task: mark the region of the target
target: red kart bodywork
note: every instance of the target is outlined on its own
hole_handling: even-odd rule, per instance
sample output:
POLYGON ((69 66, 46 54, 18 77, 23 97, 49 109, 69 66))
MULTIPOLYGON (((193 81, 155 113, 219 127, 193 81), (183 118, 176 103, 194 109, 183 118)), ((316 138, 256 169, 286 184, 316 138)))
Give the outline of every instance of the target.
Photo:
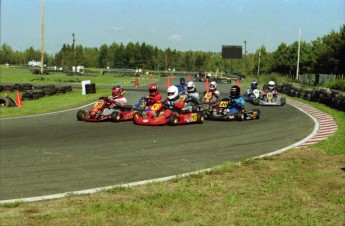
POLYGON ((94 122, 109 121, 117 122, 118 121, 125 121, 132 120, 134 115, 134 113, 132 109, 132 106, 126 106, 120 109, 119 108, 120 112, 116 111, 113 112, 109 115, 104 115, 102 114, 104 110, 110 106, 112 104, 106 99, 108 98, 100 98, 94 105, 92 109, 87 112, 87 111, 83 110, 79 110, 77 113, 77 119, 80 121, 94 122))
POLYGON ((145 118, 141 116, 138 114, 134 114, 134 123, 140 125, 150 125, 154 126, 159 125, 167 125, 165 124, 174 125, 192 123, 203 123, 204 119, 204 115, 200 112, 194 113, 185 113, 182 111, 177 114, 177 113, 169 109, 164 109, 164 104, 163 102, 159 102, 152 106, 153 110, 157 110, 157 117, 151 117, 145 118))

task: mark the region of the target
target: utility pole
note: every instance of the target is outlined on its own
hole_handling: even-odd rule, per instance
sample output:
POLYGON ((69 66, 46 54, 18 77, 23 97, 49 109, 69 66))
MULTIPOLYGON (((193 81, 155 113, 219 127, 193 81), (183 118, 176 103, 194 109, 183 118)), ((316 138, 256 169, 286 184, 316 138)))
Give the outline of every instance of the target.
POLYGON ((244 41, 244 48, 245 46, 244 51, 244 76, 246 76, 246 52, 247 54, 246 47, 246 41, 244 41))
POLYGON ((259 53, 258 66, 257 77, 259 77, 260 71, 260 65, 261 55, 261 51, 262 47, 260 47, 259 53))
POLYGON ((76 66, 74 65, 75 61, 75 33, 72 33, 73 40, 72 41, 72 51, 73 57, 72 62, 72 66, 76 66))
POLYGON ((41 66, 40 70, 41 74, 43 74, 44 68, 44 0, 42 0, 42 13, 41 30, 41 66))
POLYGON ((299 30, 299 34, 298 49, 297 64, 296 75, 296 79, 298 82, 299 78, 299 68, 300 54, 300 50, 301 34, 301 27, 299 30))

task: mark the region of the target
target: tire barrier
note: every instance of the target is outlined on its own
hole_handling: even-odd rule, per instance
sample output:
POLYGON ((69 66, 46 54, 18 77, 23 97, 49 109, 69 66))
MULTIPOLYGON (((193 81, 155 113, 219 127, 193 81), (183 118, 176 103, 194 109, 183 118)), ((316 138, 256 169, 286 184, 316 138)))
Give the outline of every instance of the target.
POLYGON ((333 108, 343 111, 345 111, 345 92, 340 91, 326 88, 322 88, 318 87, 314 88, 308 88, 299 86, 295 84, 286 83, 282 83, 277 86, 279 92, 280 92, 292 97, 296 97, 315 102, 319 102, 333 108))
MULTIPOLYGON (((21 100, 23 101, 30 100, 34 100, 39 99, 46 96, 51 96, 55 95, 64 94, 67 92, 71 92, 72 90, 72 86, 70 85, 66 85, 59 87, 54 86, 56 85, 34 85, 25 83, 25 84, 4 85, 0 85, 0 91, 7 92, 14 92, 18 91, 22 92, 21 100)), ((10 103, 5 97, 0 100, 0 105, 6 107, 12 104, 10 103)), ((91 92, 94 91, 95 93, 95 86, 92 86, 89 91, 91 92)))
POLYGON ((86 94, 96 93, 96 87, 95 83, 90 83, 92 84, 86 84, 85 86, 86 94))
POLYGON ((13 99, 11 97, 7 96, 8 97, 0 97, 0 107, 12 107, 17 106, 17 105, 13 99))

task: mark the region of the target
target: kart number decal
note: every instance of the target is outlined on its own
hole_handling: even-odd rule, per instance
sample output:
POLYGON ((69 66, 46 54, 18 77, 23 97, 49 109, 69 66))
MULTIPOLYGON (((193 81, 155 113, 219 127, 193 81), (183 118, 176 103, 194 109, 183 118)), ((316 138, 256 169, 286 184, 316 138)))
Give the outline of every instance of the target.
POLYGON ((256 88, 253 92, 253 93, 255 96, 259 96, 259 90, 257 89, 256 88))
POLYGON ((267 99, 269 99, 269 100, 273 98, 273 94, 271 93, 267 93, 267 99))
POLYGON ((103 106, 103 102, 97 102, 96 104, 95 102, 94 108, 101 108, 103 106))
POLYGON ((192 113, 191 115, 192 121, 193 122, 197 121, 197 114, 196 113, 192 113))
POLYGON ((226 108, 228 106, 228 102, 226 101, 222 101, 219 103, 219 107, 226 108))
POLYGON ((143 108, 146 106, 146 102, 142 101, 144 102, 141 102, 140 107, 143 108))
POLYGON ((161 106, 161 105, 159 102, 158 104, 154 104, 151 108, 151 110, 155 110, 156 111, 157 109, 158 111, 161 106))
POLYGON ((204 97, 206 99, 208 99, 212 98, 212 94, 210 93, 206 93, 204 97))

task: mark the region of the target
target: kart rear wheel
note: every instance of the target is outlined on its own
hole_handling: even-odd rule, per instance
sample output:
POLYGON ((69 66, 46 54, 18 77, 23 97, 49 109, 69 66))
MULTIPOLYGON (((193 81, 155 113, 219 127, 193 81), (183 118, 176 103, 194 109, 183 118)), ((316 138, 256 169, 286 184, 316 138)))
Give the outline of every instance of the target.
POLYGON ((169 118, 169 123, 168 121, 169 125, 174 126, 176 126, 178 123, 178 117, 175 115, 171 115, 169 118))
POLYGON ((202 124, 204 122, 205 118, 204 114, 202 112, 198 112, 197 115, 197 121, 196 122, 200 124, 202 124))
POLYGON ((84 121, 87 116, 86 111, 82 110, 79 110, 77 113, 77 120, 80 121, 84 121))
POLYGON ((119 112, 113 112, 111 115, 111 120, 112 122, 116 122, 120 121, 121 117, 119 112))
POLYGON ((253 119, 260 119, 260 110, 258 109, 253 109, 253 117, 254 115, 253 119))
POLYGON ((286 104, 286 100, 283 96, 280 100, 281 104, 281 106, 282 106, 286 104))

